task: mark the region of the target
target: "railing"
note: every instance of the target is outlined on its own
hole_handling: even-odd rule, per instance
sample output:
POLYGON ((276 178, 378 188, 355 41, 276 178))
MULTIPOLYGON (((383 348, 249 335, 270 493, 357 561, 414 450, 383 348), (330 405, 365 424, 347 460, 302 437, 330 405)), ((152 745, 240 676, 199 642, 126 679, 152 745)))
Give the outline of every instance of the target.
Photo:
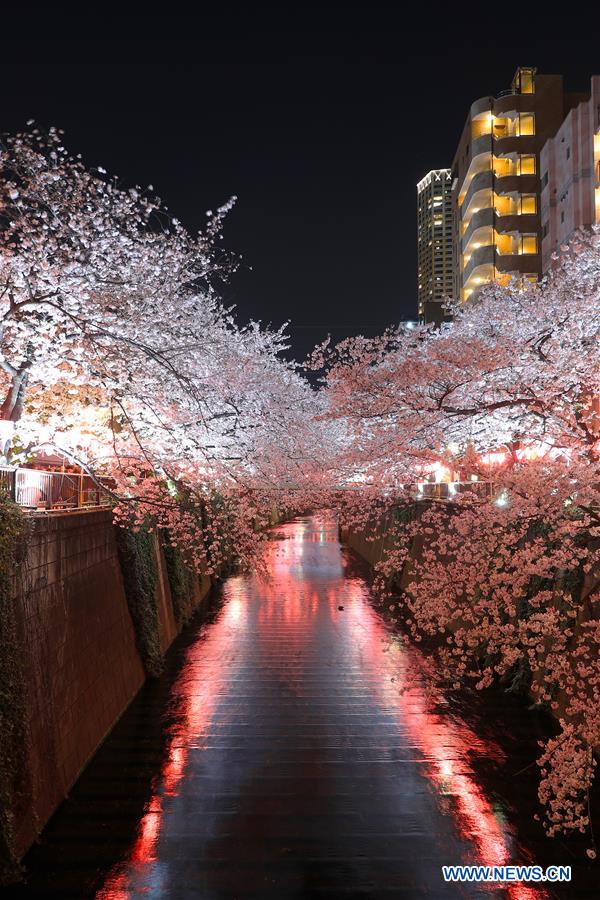
POLYGON ((497 487, 493 482, 481 481, 452 482, 423 482, 413 485, 414 491, 414 495, 417 500, 424 499, 451 500, 455 498, 458 494, 463 494, 467 493, 474 494, 480 497, 492 499, 496 496, 497 491, 497 487))
MULTIPOLYGON (((467 494, 474 495, 483 499, 496 500, 504 493, 504 489, 495 482, 479 480, 471 481, 437 482, 430 482, 426 481, 400 485, 401 489, 409 492, 409 496, 414 500, 455 500, 457 496, 467 494)), ((338 488, 339 491, 361 491, 361 485, 348 485, 338 488)), ((405 494, 397 501, 401 506, 405 501, 405 494)), ((391 492, 387 491, 383 495, 389 498, 391 492)))
POLYGON ((108 492, 112 483, 110 479, 95 479, 86 474, 49 471, 24 468, 0 467, 0 488, 22 507, 33 510, 74 509, 84 509, 108 505, 112 501, 108 492))
MULTIPOLYGON (((0 491, 8 495, 19 505, 30 510, 54 510, 87 509, 105 506, 111 503, 110 489, 114 486, 111 478, 94 479, 90 475, 67 472, 60 472, 0 466, 0 491)), ((472 494, 482 498, 495 499, 498 493, 498 486, 491 482, 476 481, 436 482, 420 482, 410 485, 415 500, 452 500, 461 494, 472 494)))

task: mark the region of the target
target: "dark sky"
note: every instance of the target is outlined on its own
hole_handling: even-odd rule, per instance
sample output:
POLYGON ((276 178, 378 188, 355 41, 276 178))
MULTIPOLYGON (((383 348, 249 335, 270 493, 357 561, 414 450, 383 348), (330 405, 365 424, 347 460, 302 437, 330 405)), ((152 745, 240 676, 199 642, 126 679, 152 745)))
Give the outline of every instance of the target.
POLYGON ((3 12, 1 131, 16 131, 30 118, 66 129, 66 145, 90 162, 120 175, 125 183, 153 184, 175 215, 195 230, 205 222, 205 213, 236 193, 239 200, 226 225, 225 246, 243 255, 246 266, 225 289, 225 300, 237 304, 240 319, 256 318, 276 324, 290 318, 294 355, 299 358, 330 332, 336 340, 356 332, 371 334, 415 313, 415 183, 431 168, 449 165, 471 101, 507 88, 517 65, 535 65, 543 72, 563 72, 571 89, 586 89, 591 73, 600 73, 600 44, 593 28, 579 35, 575 25, 542 31, 515 12, 515 35, 510 35, 509 7, 489 19, 479 16, 472 28, 464 5, 311 5, 247 3, 241 13, 235 5, 220 4, 218 14, 201 7, 193 18, 182 4, 161 4, 160 14, 129 15, 101 4, 72 7, 42 19, 35 5, 9 23, 3 12), (408 9, 420 16, 418 24, 408 26, 408 9))

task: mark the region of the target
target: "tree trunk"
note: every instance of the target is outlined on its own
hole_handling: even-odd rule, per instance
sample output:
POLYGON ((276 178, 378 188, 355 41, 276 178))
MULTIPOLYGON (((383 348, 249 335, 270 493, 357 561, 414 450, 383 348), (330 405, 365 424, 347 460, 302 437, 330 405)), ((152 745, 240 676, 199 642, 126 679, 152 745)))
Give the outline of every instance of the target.
POLYGON ((12 383, 0 410, 0 419, 15 422, 19 420, 22 414, 28 378, 28 373, 25 371, 14 375, 12 379, 12 383))

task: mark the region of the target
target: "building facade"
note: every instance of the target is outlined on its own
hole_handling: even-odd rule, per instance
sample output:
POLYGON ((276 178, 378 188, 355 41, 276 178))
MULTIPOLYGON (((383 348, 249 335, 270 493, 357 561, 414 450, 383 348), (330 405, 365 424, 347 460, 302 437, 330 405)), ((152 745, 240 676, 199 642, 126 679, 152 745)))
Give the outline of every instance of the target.
POLYGON ((442 302, 444 298, 453 296, 454 285, 453 280, 451 169, 437 169, 429 172, 417 185, 417 245, 418 267, 418 318, 423 321, 440 321, 444 318, 442 302))
POLYGON ((538 74, 534 67, 517 69, 510 88, 496 97, 483 97, 472 104, 452 165, 452 186, 454 295, 463 302, 473 297, 484 284, 491 281, 505 282, 515 275, 534 281, 542 274, 540 153, 547 140, 555 135, 569 110, 586 95, 565 93, 562 76, 538 74))
POLYGON ((540 155, 541 189, 541 227, 542 273, 547 272, 552 262, 552 255, 571 239, 576 230, 600 223, 600 76, 592 76, 589 97, 570 110, 554 137, 546 141, 540 155))

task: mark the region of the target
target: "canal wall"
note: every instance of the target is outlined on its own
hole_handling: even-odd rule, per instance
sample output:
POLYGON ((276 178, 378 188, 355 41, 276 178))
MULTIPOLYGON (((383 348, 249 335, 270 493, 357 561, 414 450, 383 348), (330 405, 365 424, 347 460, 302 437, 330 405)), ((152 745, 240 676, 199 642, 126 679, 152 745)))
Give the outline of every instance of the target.
MULTIPOLYGON (((26 851, 72 786, 83 768, 141 687, 146 675, 125 588, 111 511, 99 510, 28 517, 29 530, 25 557, 15 573, 13 587, 15 617, 23 655, 25 732, 28 736, 24 772, 24 787, 14 801, 14 846, 17 857, 26 851)), ((164 653, 182 628, 176 616, 163 549, 156 534, 152 538, 155 574, 155 597, 160 651, 164 653)), ((193 577, 192 605, 199 605, 210 589, 211 579, 193 577)))
MULTIPOLYGON (((343 527, 340 530, 340 539, 352 549, 372 567, 376 566, 389 551, 394 549, 395 540, 391 531, 392 519, 395 514, 393 510, 387 510, 379 517, 374 519, 363 529, 343 527)), ((423 547, 423 537, 420 533, 412 538, 409 553, 398 582, 401 590, 413 579, 413 562, 419 558, 423 547)), ((410 512, 411 519, 418 520, 424 510, 428 508, 428 502, 415 502, 410 512)))

